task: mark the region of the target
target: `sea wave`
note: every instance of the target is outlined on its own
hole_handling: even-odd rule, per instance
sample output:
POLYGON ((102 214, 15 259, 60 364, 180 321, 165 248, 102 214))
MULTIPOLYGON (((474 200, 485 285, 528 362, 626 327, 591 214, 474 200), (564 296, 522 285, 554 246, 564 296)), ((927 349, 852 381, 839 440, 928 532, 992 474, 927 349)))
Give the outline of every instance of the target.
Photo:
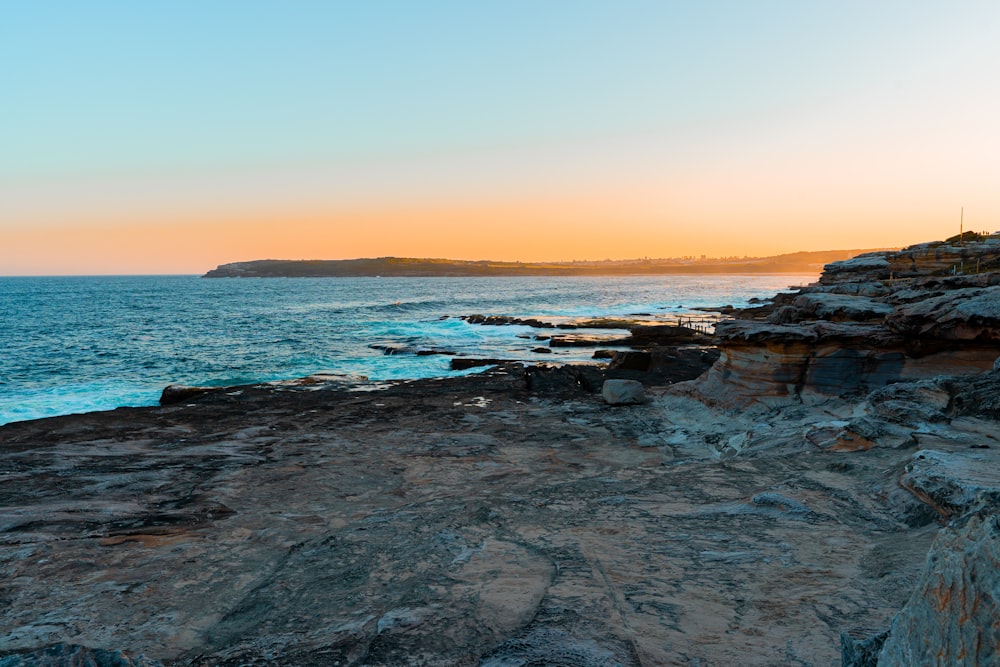
POLYGON ((385 278, 202 280, 193 276, 139 276, 131 277, 0 278, 0 313, 4 314, 5 345, 0 350, 0 423, 78 412, 154 404, 166 384, 221 385, 292 379, 325 370, 384 380, 466 374, 450 370, 449 355, 387 354, 368 346, 374 343, 400 344, 411 350, 438 350, 467 356, 564 361, 588 359, 591 351, 566 349, 545 356, 533 352, 532 327, 521 325, 499 327, 470 325, 459 317, 476 313, 545 318, 624 316, 645 311, 661 315, 692 312, 690 307, 745 303, 750 297, 766 297, 788 285, 805 283, 812 277, 794 276, 649 277, 385 278))

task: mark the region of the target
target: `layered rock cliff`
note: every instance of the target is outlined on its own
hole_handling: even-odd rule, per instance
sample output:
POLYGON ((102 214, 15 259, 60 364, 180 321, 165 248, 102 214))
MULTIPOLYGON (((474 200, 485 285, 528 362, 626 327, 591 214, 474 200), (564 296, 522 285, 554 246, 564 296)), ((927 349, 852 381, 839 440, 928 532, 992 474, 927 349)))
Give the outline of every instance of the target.
POLYGON ((870 253, 827 265, 818 283, 776 297, 770 303, 735 313, 736 319, 718 324, 716 330, 721 356, 712 369, 698 380, 696 390, 705 399, 727 405, 761 402, 774 404, 821 400, 831 396, 858 396, 894 382, 946 375, 977 373, 990 369, 1000 352, 1000 238, 992 237, 958 246, 944 242, 921 244, 893 252, 870 253))

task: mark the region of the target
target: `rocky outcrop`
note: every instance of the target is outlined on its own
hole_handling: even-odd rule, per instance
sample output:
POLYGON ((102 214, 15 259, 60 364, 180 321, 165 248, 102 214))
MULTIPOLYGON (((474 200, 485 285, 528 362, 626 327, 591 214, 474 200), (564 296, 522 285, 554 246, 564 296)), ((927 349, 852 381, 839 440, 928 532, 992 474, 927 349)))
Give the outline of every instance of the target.
POLYGON ((832 284, 850 282, 876 282, 928 276, 975 274, 1000 270, 1000 239, 994 237, 978 238, 958 246, 957 239, 940 242, 925 243, 911 246, 900 251, 886 251, 866 253, 850 259, 831 263, 825 266, 823 275, 820 280, 820 284, 832 284))
POLYGON ((826 266, 820 281, 793 294, 780 294, 770 303, 737 313, 734 321, 718 323, 715 330, 721 356, 710 371, 697 380, 693 391, 710 402, 728 405, 824 400, 827 396, 859 396, 892 383, 944 375, 975 374, 991 369, 1000 348, 1000 239, 964 245, 924 244, 895 252, 870 253, 826 266), (962 271, 979 271, 965 276, 962 271))
MULTIPOLYGON (((470 377, 348 386, 344 383, 259 385, 206 393, 173 405, 62 417, 0 426, 3 472, 0 499, 0 648, 24 655, 61 642, 140 653, 173 667, 347 665, 717 665, 830 664, 839 654, 839 632, 848 626, 886 627, 907 600, 936 524, 908 525, 872 491, 873 485, 897 483, 893 473, 913 452, 882 447, 856 452, 818 448, 802 437, 808 418, 798 406, 727 414, 661 388, 646 387, 647 402, 623 408, 607 406, 597 394, 557 389, 586 379, 556 368, 534 371, 510 364, 470 377)), ((854 407, 830 408, 847 422, 854 407)))
POLYGON ((921 665, 968 666, 994 665, 1000 663, 1000 515, 987 513, 985 516, 973 515, 960 526, 943 530, 938 536, 927 556, 925 568, 909 601, 894 620, 878 656, 878 667, 913 667, 921 665))
POLYGON ((719 359, 719 351, 712 347, 678 347, 657 347, 641 350, 614 351, 607 367, 606 374, 607 378, 630 379, 638 380, 648 385, 664 385, 696 379, 719 359))
POLYGON ((886 325, 893 331, 911 338, 971 342, 1000 342, 1000 285, 995 287, 958 289, 937 296, 900 305, 891 310, 886 316, 886 325))

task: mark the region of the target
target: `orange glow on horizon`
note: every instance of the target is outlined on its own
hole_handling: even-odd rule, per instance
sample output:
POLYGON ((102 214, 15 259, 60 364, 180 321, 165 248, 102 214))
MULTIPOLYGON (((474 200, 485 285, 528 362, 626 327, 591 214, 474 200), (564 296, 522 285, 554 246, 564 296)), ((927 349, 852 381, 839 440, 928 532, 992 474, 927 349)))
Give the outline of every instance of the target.
POLYGON ((933 216, 910 226, 914 234, 906 239, 891 230, 879 237, 871 235, 872 220, 854 220, 852 225, 840 224, 833 214, 807 225, 795 221, 770 219, 750 207, 741 225, 728 222, 728 207, 683 211, 685 219, 674 219, 648 202, 590 198, 580 203, 555 200, 472 206, 409 206, 332 211, 321 214, 226 216, 171 223, 165 220, 139 225, 122 222, 80 225, 55 225, 26 231, 0 232, 0 275, 32 275, 202 273, 222 263, 260 259, 340 259, 387 256, 510 261, 551 261, 678 257, 687 255, 730 256, 765 256, 798 251, 899 246, 950 235, 933 216))

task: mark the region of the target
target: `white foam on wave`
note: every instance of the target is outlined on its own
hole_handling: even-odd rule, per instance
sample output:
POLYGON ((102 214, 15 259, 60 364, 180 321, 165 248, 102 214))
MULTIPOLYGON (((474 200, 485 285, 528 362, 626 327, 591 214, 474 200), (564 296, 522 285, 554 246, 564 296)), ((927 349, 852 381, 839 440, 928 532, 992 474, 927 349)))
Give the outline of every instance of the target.
POLYGON ((650 314, 655 317, 694 313, 693 306, 742 305, 752 296, 766 297, 790 284, 809 282, 800 276, 693 276, 558 278, 323 279, 240 281, 203 281, 193 276, 100 278, 0 279, 0 306, 6 314, 11 345, 4 350, 5 382, 0 382, 0 423, 122 407, 155 405, 164 386, 174 383, 220 386, 297 379, 321 370, 365 376, 374 381, 465 375, 483 370, 451 371, 449 354, 416 355, 416 350, 446 352, 468 357, 557 362, 589 361, 593 349, 560 347, 543 354, 532 350, 548 345, 534 336, 569 332, 523 326, 471 326, 459 316, 477 314, 558 320, 650 314), (407 351, 389 356, 367 346, 378 341, 407 351))

